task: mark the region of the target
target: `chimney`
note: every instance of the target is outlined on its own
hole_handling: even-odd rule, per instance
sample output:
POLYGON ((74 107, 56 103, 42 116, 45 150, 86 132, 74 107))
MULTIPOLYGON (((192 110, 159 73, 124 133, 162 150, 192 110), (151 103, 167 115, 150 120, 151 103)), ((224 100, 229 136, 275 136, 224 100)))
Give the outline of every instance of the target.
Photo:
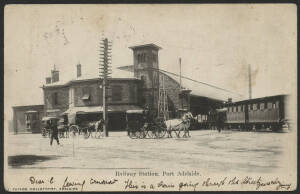
POLYGON ((46 84, 51 84, 51 77, 46 77, 46 84))
POLYGON ((59 80, 59 71, 54 69, 54 70, 51 71, 52 79, 52 83, 60 81, 59 80))
POLYGON ((77 78, 80 77, 81 77, 81 64, 79 64, 81 63, 77 64, 77 78))

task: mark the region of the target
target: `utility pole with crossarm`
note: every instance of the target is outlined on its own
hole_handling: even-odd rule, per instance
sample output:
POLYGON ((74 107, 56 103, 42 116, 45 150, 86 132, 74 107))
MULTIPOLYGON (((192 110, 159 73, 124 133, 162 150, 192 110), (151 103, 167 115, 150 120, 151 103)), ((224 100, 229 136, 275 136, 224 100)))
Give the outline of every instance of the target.
POLYGON ((108 137, 108 128, 107 123, 108 125, 107 114, 107 109, 108 109, 106 100, 107 100, 106 90, 108 85, 107 79, 110 77, 111 73, 111 52, 112 42, 108 41, 108 39, 106 38, 100 41, 100 67, 99 66, 100 73, 100 78, 102 78, 103 82, 102 81, 103 97, 103 122, 104 120, 103 128, 105 137, 108 137))

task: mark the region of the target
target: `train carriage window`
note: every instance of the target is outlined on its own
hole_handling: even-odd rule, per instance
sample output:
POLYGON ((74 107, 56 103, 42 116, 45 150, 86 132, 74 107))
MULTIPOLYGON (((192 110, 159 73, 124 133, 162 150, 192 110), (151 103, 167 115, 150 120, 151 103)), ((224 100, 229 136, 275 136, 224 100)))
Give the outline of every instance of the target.
POLYGON ((249 110, 252 110, 252 104, 249 104, 248 107, 249 110))
POLYGON ((257 103, 257 110, 260 110, 261 106, 260 108, 260 103, 257 103))
POLYGON ((260 103, 260 108, 261 110, 265 109, 265 103, 260 103))
POLYGON ((267 102, 264 102, 264 108, 267 109, 267 102))
POLYGON ((277 102, 273 102, 272 105, 273 110, 274 109, 278 108, 278 106, 277 102))
POLYGON ((241 106, 239 104, 237 112, 241 112, 241 106))
POLYGON ((276 108, 279 108, 279 101, 276 101, 276 108))
POLYGON ((253 104, 253 110, 257 110, 257 104, 253 104))
POLYGON ((244 105, 241 105, 241 112, 244 112, 244 105))
POLYGON ((272 108, 272 102, 268 102, 267 105, 268 105, 267 108, 270 109, 272 108))

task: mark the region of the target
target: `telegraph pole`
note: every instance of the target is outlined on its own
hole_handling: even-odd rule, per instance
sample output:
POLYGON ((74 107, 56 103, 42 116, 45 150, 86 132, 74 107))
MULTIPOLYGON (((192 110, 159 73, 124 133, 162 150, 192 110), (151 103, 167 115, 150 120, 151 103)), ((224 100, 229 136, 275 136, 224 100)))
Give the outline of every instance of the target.
POLYGON ((251 78, 251 64, 249 64, 248 67, 248 71, 249 85, 249 99, 253 98, 252 97, 252 85, 251 81, 252 83, 251 78))
POLYGON ((111 61, 111 51, 112 43, 106 38, 102 40, 101 39, 100 46, 100 69, 99 67, 100 73, 100 78, 102 78, 103 82, 102 81, 103 97, 103 122, 104 120, 103 128, 105 136, 106 137, 108 137, 108 130, 107 123, 108 125, 107 114, 107 104, 106 99, 107 101, 106 89, 108 84, 107 82, 107 78, 109 78, 111 73, 111 65, 110 67, 111 61))

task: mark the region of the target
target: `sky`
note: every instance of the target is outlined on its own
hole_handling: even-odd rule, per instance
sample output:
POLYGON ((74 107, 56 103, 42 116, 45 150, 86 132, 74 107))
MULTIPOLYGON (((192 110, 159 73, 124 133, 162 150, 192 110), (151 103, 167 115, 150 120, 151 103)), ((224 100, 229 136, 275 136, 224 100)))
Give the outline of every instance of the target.
POLYGON ((98 77, 99 43, 102 38, 107 38, 113 42, 112 59, 113 72, 115 77, 122 76, 115 68, 133 64, 133 57, 132 52, 128 47, 135 45, 153 43, 163 48, 159 52, 159 65, 161 69, 179 74, 178 58, 182 57, 182 75, 204 82, 241 94, 244 98, 248 98, 248 65, 251 64, 252 72, 252 98, 281 94, 296 94, 297 77, 297 35, 296 6, 292 4, 220 4, 178 5, 174 4, 158 5, 144 5, 9 5, 5 7, 4 24, 4 87, 5 120, 12 119, 12 106, 21 105, 43 104, 43 93, 41 88, 54 65, 60 72, 60 80, 66 81, 76 77, 76 64, 82 63, 82 74, 94 77, 98 77))

